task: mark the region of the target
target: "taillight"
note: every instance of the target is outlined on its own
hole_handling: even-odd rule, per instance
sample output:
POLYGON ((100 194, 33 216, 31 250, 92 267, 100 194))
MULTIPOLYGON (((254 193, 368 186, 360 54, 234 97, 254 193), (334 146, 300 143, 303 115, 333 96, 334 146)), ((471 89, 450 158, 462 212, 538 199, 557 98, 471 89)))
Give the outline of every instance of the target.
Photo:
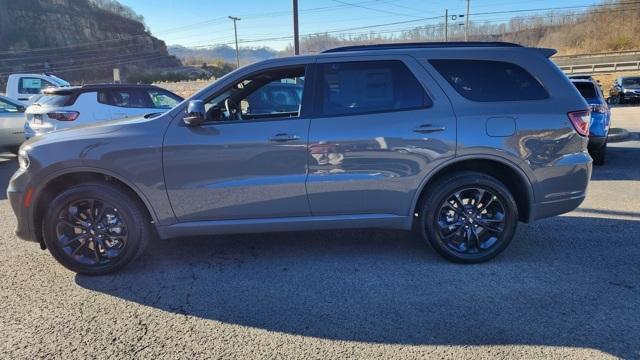
POLYGON ((583 111, 578 111, 568 112, 568 116, 571 122, 575 129, 580 135, 585 136, 589 136, 589 129, 591 118, 591 111, 587 110, 581 110, 583 111))
POLYGON ((60 121, 73 121, 77 119, 79 115, 79 112, 75 111, 57 111, 53 112, 47 113, 47 116, 52 119, 60 121))
POLYGON ((605 104, 596 104, 590 106, 592 114, 593 113, 606 113, 608 110, 608 106, 605 104))

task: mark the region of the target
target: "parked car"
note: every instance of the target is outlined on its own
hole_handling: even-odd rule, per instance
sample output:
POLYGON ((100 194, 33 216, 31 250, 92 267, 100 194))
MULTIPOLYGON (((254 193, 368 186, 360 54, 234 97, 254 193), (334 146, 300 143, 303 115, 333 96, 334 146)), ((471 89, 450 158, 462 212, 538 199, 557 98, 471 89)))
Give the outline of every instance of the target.
POLYGON ((33 103, 35 99, 37 99, 42 90, 49 88, 70 86, 69 82, 50 74, 11 74, 8 78, 6 88, 6 97, 19 102, 24 105, 27 106, 33 103))
POLYGON ((620 77, 615 80, 609 92, 610 100, 610 104, 623 104, 627 102, 638 101, 640 100, 640 77, 635 76, 633 77, 620 77))
POLYGON ((24 132, 25 114, 24 116, 25 107, 21 104, 0 94, 0 149, 12 152, 17 154, 19 146, 25 141, 24 132))
POLYGON ((591 108, 591 123, 589 129, 589 138, 588 151, 593 159, 594 165, 604 165, 605 161, 607 146, 607 140, 610 126, 611 116, 610 110, 599 86, 594 81, 586 80, 571 80, 574 85, 585 99, 591 108))
POLYGON ((27 108, 26 113, 27 121, 24 128, 25 138, 29 138, 56 130, 83 125, 95 122, 152 113, 163 112, 171 108, 183 100, 183 98, 171 92, 153 85, 109 84, 96 84, 92 85, 44 89, 42 95, 35 103, 27 108))
POLYGON ((520 47, 511 43, 465 43, 394 44, 338 48, 319 54, 273 59, 252 64, 230 73, 167 112, 154 118, 136 117, 56 132, 29 140, 20 148, 19 166, 6 191, 18 220, 17 233, 21 238, 38 242, 66 267, 82 274, 102 274, 120 269, 141 253, 149 240, 216 234, 349 228, 412 229, 448 260, 464 263, 485 262, 503 251, 513 239, 518 221, 528 222, 571 211, 584 200, 593 162, 587 151, 590 111, 588 104, 559 68, 548 60, 555 50, 520 47), (301 105, 263 114, 250 111, 252 94, 283 83, 303 84, 301 105))

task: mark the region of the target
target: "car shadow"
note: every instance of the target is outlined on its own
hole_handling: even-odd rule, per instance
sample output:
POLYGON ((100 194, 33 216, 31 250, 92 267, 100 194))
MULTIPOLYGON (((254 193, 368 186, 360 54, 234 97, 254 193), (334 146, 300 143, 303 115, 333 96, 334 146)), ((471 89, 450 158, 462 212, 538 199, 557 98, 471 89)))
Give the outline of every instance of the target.
POLYGON ((154 243, 142 259, 118 274, 101 277, 76 276, 77 284, 88 289, 168 312, 289 334, 336 340, 408 345, 528 345, 594 348, 622 358, 637 357, 640 353, 640 317, 636 316, 640 301, 640 237, 640 221, 576 216, 558 217, 519 227, 517 237, 504 254, 486 264, 460 265, 444 261, 410 233, 393 231, 333 231, 214 237, 207 239, 185 239, 154 243))

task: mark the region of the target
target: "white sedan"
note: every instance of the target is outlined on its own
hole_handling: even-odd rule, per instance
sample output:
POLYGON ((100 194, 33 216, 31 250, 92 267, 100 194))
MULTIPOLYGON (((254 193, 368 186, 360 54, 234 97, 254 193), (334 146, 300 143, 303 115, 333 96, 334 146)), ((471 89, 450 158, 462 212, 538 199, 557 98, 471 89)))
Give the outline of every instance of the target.
POLYGON ((0 96, 0 146, 4 150, 16 153, 20 145, 25 141, 24 128, 26 118, 24 113, 26 108, 21 104, 4 96, 0 96))

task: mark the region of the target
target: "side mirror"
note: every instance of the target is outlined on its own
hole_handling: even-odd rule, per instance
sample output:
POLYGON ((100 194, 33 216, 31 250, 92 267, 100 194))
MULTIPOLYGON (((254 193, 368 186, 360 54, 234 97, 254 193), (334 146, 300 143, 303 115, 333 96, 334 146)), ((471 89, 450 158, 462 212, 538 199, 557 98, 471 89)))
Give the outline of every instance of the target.
POLYGON ((206 118, 206 113, 204 103, 202 100, 191 100, 188 104, 185 115, 183 119, 184 123, 188 126, 197 126, 205 122, 206 118))
POLYGON ((21 105, 17 106, 17 111, 20 112, 24 112, 26 111, 26 107, 21 105))

